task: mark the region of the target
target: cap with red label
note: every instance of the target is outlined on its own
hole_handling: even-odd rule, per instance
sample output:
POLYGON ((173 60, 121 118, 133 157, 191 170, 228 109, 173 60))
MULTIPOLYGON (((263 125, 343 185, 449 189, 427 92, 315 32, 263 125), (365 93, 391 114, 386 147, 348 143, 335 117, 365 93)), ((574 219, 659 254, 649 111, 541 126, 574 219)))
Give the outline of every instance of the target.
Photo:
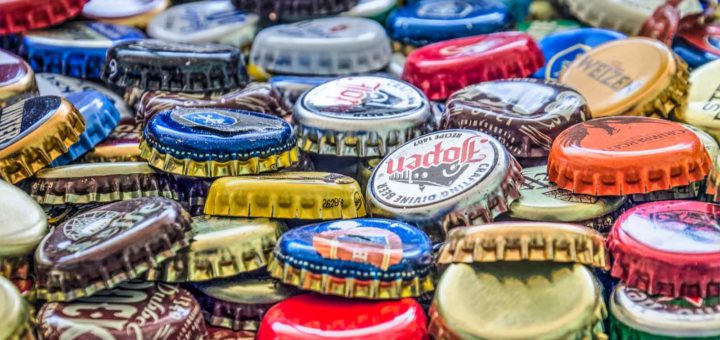
POLYGON ((0 4, 0 11, 3 17, 0 21, 0 35, 4 35, 13 33, 17 33, 33 29, 41 28, 61 23, 78 14, 88 0, 3 0, 0 4))

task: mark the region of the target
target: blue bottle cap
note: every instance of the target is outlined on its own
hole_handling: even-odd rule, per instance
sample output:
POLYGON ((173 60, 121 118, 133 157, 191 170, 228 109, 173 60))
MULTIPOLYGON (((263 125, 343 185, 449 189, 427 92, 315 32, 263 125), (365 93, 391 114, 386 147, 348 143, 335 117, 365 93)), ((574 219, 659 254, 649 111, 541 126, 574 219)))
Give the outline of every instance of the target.
POLYGON ((177 108, 156 114, 148 122, 144 130, 144 139, 141 144, 141 156, 155 167, 174 174, 199 177, 209 177, 232 176, 270 171, 290 166, 298 161, 296 143, 291 126, 280 118, 260 113, 233 109, 177 108))
POLYGON ((292 104, 306 91, 314 87, 335 79, 334 77, 297 76, 272 76, 269 80, 270 85, 281 93, 284 99, 288 100, 292 104))
POLYGON ((710 25, 695 27, 691 29, 681 31, 673 43, 673 50, 693 68, 696 68, 714 60, 720 59, 720 23, 710 24, 710 25))
POLYGON ((52 167, 66 165, 77 159, 85 153, 91 150, 99 143, 105 139, 118 124, 120 119, 120 114, 110 100, 104 95, 97 91, 91 90, 89 91, 77 92, 69 94, 66 99, 74 105, 79 111, 85 120, 86 129, 80 136, 80 140, 68 148, 68 152, 54 160, 51 164, 52 167))
POLYGON ((424 282, 431 278, 432 258, 432 248, 429 237, 418 229, 406 223, 385 219, 361 218, 359 219, 326 222, 295 228, 282 235, 275 248, 275 259, 269 268, 270 274, 286 283, 327 294, 376 299, 418 296, 428 288, 432 289, 432 283, 424 282), (361 288, 362 283, 376 288, 366 290, 361 288), (317 284, 310 283, 317 280, 317 284))
POLYGON ((587 51, 604 43, 611 41, 628 38, 622 33, 608 29, 594 28, 578 28, 558 32, 546 36, 538 42, 539 47, 541 48, 546 61, 545 65, 533 74, 533 78, 547 79, 556 80, 565 66, 587 51))
POLYGON ((391 13, 387 21, 387 29, 392 40, 407 45, 417 47, 444 40, 488 33, 504 30, 509 24, 510 18, 507 7, 502 3, 496 0, 452 0, 446 1, 422 0, 397 9, 391 13))
POLYGON ((60 26, 41 30, 37 30, 24 33, 23 43, 21 50, 35 71, 57 73, 85 79, 98 79, 105 60, 105 55, 109 47, 119 41, 145 38, 144 33, 140 30, 124 26, 95 22, 71 22, 60 26))
POLYGON ((58 96, 65 97, 72 93, 92 90, 100 92, 111 101, 120 114, 122 118, 134 119, 134 112, 122 97, 101 84, 96 82, 50 73, 37 73, 35 76, 40 95, 47 96, 58 96))

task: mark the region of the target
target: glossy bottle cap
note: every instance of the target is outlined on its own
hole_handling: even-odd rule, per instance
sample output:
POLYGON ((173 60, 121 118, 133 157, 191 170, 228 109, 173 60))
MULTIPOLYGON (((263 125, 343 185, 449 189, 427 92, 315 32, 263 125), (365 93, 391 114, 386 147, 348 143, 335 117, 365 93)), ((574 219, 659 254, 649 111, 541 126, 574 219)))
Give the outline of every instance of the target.
POLYGON ((720 59, 720 23, 715 23, 696 27, 686 30, 681 30, 678 34, 678 38, 673 45, 673 50, 693 68, 699 67, 709 62, 720 59))
POLYGON ((294 297, 279 303, 270 309, 264 317, 257 335, 257 340, 286 339, 325 339, 348 340, 362 338, 379 338, 399 340, 428 340, 426 316, 420 304, 413 299, 408 298, 399 300, 375 301, 356 299, 349 299, 311 294, 307 294, 294 297))
POLYGON ((100 290, 112 288, 125 281, 136 278, 150 267, 154 267, 176 254, 178 250, 188 246, 192 235, 190 217, 181 207, 179 203, 165 198, 152 197, 116 202, 85 211, 73 217, 54 229, 42 240, 35 253, 35 266, 39 298, 50 301, 66 301, 97 294, 100 290))
POLYGON ((707 132, 717 139, 720 138, 720 122, 715 118, 720 116, 720 76, 720 61, 713 61, 703 66, 693 70, 690 76, 690 87, 688 95, 688 105, 687 110, 675 113, 675 118, 679 121, 690 124, 707 132))
POLYGON ((20 57, 7 51, 0 49, 0 108, 13 104, 21 100, 37 95, 37 87, 33 71, 27 63, 20 57))
POLYGON ((500 213, 507 211, 508 205, 519 197, 519 188, 523 180, 520 167, 515 160, 496 139, 483 133, 469 130, 446 130, 431 133, 407 142, 384 158, 375 169, 368 184, 367 193, 368 204, 371 215, 393 218, 422 226, 431 225, 446 230, 454 226, 487 223, 500 213))
POLYGON ((82 8, 82 15, 93 20, 115 24, 145 28, 154 17, 168 8, 171 2, 170 0, 134 0, 124 1, 120 4, 113 0, 91 0, 82 8))
POLYGON ((573 338, 600 339, 607 338, 603 331, 603 320, 607 313, 599 286, 590 270, 579 264, 516 262, 491 264, 453 264, 445 271, 438 284, 430 313, 429 333, 436 339, 550 339, 573 338))
POLYGON ((171 7, 154 18, 147 27, 148 35, 156 39, 172 41, 193 43, 214 42, 238 46, 245 46, 251 43, 255 34, 258 16, 238 10, 228 1, 213 1, 201 1, 178 5, 171 7))
POLYGON ((624 34, 612 30, 593 28, 577 28, 549 34, 537 42, 543 52, 546 61, 545 65, 532 75, 533 77, 543 79, 557 79, 562 70, 569 64, 581 55, 594 48, 607 42, 627 38, 624 34))
POLYGON ((172 42, 157 40, 137 40, 118 43, 108 50, 105 63, 101 77, 106 83, 123 88, 132 87, 148 90, 160 90, 164 91, 205 93, 209 92, 233 90, 245 86, 248 80, 241 52, 237 47, 210 43, 196 44, 172 42))
POLYGON ((671 113, 681 111, 685 105, 688 86, 688 76, 687 65, 673 54, 669 48, 658 41, 646 38, 630 38, 606 43, 587 52, 568 65, 559 77, 559 82, 574 88, 584 96, 594 117, 600 117, 624 115, 668 117, 671 113))
POLYGON ((194 235, 190 247, 180 251, 177 256, 163 263, 160 267, 151 269, 146 274, 146 279, 154 281, 170 282, 203 281, 232 276, 266 267, 270 261, 271 253, 280 235, 286 228, 285 223, 264 218, 255 219, 205 216, 197 216, 192 219, 194 235))
POLYGON ((14 33, 18 33, 33 29, 41 28, 58 24, 71 18, 78 14, 88 0, 5 0, 0 5, 0 13, 3 13, 3 18, 0 22, 0 35, 4 35, 14 33))
POLYGON ((214 177, 242 175, 273 171, 290 166, 298 161, 298 152, 291 125, 279 118, 256 112, 229 109, 203 108, 176 108, 156 114, 152 117, 145 128, 140 148, 142 157, 154 167, 173 174, 200 177, 214 177))
POLYGON ((61 97, 53 96, 43 96, 27 99, 10 106, 0 109, 0 178, 13 184, 29 177, 41 169, 48 166, 52 161, 68 151, 69 147, 79 140, 80 136, 85 130, 84 119, 78 110, 69 102, 61 97))
POLYGON ((368 157, 384 156, 406 141, 420 136, 434 129, 434 121, 427 98, 417 88, 403 81, 378 76, 342 77, 306 91, 296 103, 292 113, 299 147, 306 152, 326 155, 368 157))
POLYGON ((3 197, 3 203, 0 207, 0 220, 5 221, 5 225, 0 230, 0 273, 6 277, 26 279, 32 271, 31 264, 31 257, 35 248, 48 231, 48 224, 47 217, 42 209, 33 199, 20 189, 4 181, 0 181, 0 197, 3 197))
POLYGON ((39 72, 57 73, 85 79, 99 79, 101 70, 105 61, 105 55, 108 49, 115 43, 126 40, 145 38, 145 34, 138 29, 117 25, 95 22, 70 22, 60 26, 23 33, 23 52, 33 69, 39 72))
POLYGON ((134 117, 133 109, 124 101, 122 97, 101 84, 96 82, 69 77, 57 74, 47 73, 37 73, 35 76, 40 95, 47 96, 51 95, 64 97, 74 92, 89 91, 97 91, 103 94, 107 99, 111 101, 119 113, 122 119, 134 117))
POLYGON ((354 179, 339 174, 319 172, 287 172, 283 173, 271 173, 258 176, 222 177, 213 182, 207 197, 204 212, 209 215, 244 217, 257 217, 311 220, 351 219, 366 216, 364 200, 358 184, 354 179))
POLYGON ((256 0, 232 0, 232 3, 239 9, 249 12, 259 14, 263 20, 278 21, 297 21, 331 15, 338 14, 351 8, 357 4, 359 0, 256 0))
POLYGON ((260 31, 254 40, 249 63, 271 73, 317 75, 323 76, 334 75, 343 75, 376 71, 383 69, 389 62, 392 54, 388 37, 382 26, 370 19, 346 17, 337 17, 311 20, 293 24, 273 26, 260 31))
POLYGON ((648 193, 687 185, 705 178, 713 164, 699 138, 695 134, 678 123, 654 118, 621 116, 595 119, 576 125, 562 132, 554 141, 548 161, 548 178, 560 188, 583 194, 595 196, 612 196, 648 193))
POLYGON ((591 119, 584 97, 573 89, 550 80, 518 79, 486 82, 469 86, 455 93, 448 99, 440 124, 441 129, 468 129, 481 131, 498 139, 513 156, 524 158, 547 157, 554 139, 564 130, 573 125, 591 119))
POLYGON ((81 159, 82 162, 90 163, 105 162, 134 162, 145 161, 140 156, 140 148, 139 148, 142 131, 142 126, 135 123, 135 118, 123 118, 107 138, 100 143, 92 150, 85 154, 81 159))
POLYGON ((12 340, 19 339, 34 339, 34 332, 32 324, 31 308, 18 290, 12 282, 4 277, 0 276, 0 301, 3 301, 0 305, 0 314, 4 316, 0 322, 0 338, 12 340))
POLYGON ((640 289, 654 295, 659 294, 672 297, 686 296, 697 297, 720 296, 720 224, 717 217, 720 213, 720 205, 691 201, 662 201, 640 205, 626 211, 616 222, 608 238, 608 246, 613 256, 612 276, 620 279, 630 287, 640 289))
POLYGON ((448 40, 425 46, 414 51, 408 56, 402 76, 402 79, 416 85, 427 95, 430 100, 443 100, 447 98, 454 92, 470 85, 486 81, 498 79, 527 77, 540 68, 544 63, 543 54, 533 39, 525 33, 519 32, 502 32, 448 40))
POLYGON ((445 40, 501 31, 508 27, 510 19, 510 14, 506 5, 501 0, 452 0, 448 1, 422 0, 401 7, 392 12, 387 21, 387 29, 397 51, 408 53, 414 48, 445 40))

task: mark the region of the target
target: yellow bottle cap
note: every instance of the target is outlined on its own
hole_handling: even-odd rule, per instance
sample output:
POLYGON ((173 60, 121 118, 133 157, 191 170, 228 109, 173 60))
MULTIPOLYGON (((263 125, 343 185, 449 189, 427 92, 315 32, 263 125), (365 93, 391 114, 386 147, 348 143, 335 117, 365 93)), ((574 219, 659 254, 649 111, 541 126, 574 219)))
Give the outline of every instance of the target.
POLYGON ((14 340, 27 339, 34 339, 34 333, 31 325, 32 321, 30 309, 26 301, 12 282, 2 277, 0 277, 0 313, 3 317, 0 321, 0 339, 14 340))
POLYGON ((720 60, 715 60, 696 69, 690 74, 690 87, 688 95, 688 102, 687 110, 675 114, 676 120, 692 125, 709 133, 716 139, 720 139, 720 60))
POLYGON ((3 203, 0 207, 0 221, 5 221, 0 231, 0 256, 1 274, 9 278, 27 279, 31 269, 31 258, 35 248, 47 233, 48 229, 48 223, 47 218, 42 208, 33 199, 20 189, 4 181, 0 181, 0 195, 3 199, 3 203))
POLYGON ((676 114, 684 109, 688 87, 688 75, 687 64, 676 56, 667 46, 656 40, 645 38, 630 38, 606 43, 589 51, 572 62, 560 75, 559 82, 571 86, 581 93, 587 101, 593 118, 622 115, 641 116, 658 116, 667 118, 672 113, 676 114))
POLYGON ((245 217, 260 217, 290 219, 320 219, 324 220, 339 219, 349 219, 366 216, 364 199, 357 182, 352 178, 334 173, 316 172, 285 172, 268 174, 260 176, 226 177, 218 179, 211 185, 205 204, 205 214, 210 215, 245 217))

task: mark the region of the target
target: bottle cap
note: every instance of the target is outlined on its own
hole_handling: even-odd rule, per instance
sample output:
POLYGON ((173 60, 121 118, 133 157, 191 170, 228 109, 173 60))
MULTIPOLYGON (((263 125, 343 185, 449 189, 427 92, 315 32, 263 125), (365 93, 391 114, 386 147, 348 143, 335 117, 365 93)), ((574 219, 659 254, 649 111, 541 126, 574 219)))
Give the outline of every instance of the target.
POLYGON ((618 278, 630 287, 637 288, 654 295, 659 294, 671 297, 687 296, 694 297, 720 296, 720 223, 717 217, 720 212, 720 205, 691 201, 663 201, 644 204, 629 209, 617 220, 608 238, 608 246, 613 255, 612 276, 618 278))
POLYGON ((27 63, 23 59, 16 55, 0 49, 0 108, 10 105, 27 98, 37 95, 37 87, 33 71, 27 63))
POLYGON ((178 185, 179 190, 178 195, 178 200, 189 213, 193 216, 199 216, 203 214, 206 199, 211 185, 215 179, 213 178, 190 177, 184 176, 174 175, 175 180, 178 185))
POLYGON ((0 181, 0 195, 3 199, 3 203, 0 207, 0 220, 5 221, 5 225, 0 230, 0 274, 12 279, 18 278, 27 279, 32 272, 31 259, 35 248, 48 231, 48 221, 43 209, 30 197, 20 189, 4 181, 0 181))
POLYGON ((359 0, 259 0, 232 0, 232 2, 238 9, 249 12, 259 14, 263 20, 278 21, 283 21, 288 22, 338 14, 351 8, 357 4, 359 0))
POLYGON ((2 22, 0 20, 0 35, 5 35, 55 25, 65 21, 73 17, 79 13, 88 0, 4 0, 0 6, 0 12, 4 13, 2 22))
POLYGON ((82 15, 93 20, 98 21, 134 27, 145 28, 154 17, 168 8, 171 2, 170 0, 135 0, 125 1, 120 5, 114 0, 91 0, 82 8, 82 15))
POLYGON ((618 338, 631 338, 641 340, 646 340, 662 338, 705 339, 717 338, 720 334, 720 330, 717 326, 720 322, 720 298, 697 298, 685 297, 675 298, 657 295, 649 295, 644 291, 619 284, 615 289, 610 300, 610 310, 611 334, 618 338))
POLYGON ((343 12, 342 15, 347 16, 360 17, 364 17, 372 19, 382 24, 391 10, 397 5, 397 0, 359 0, 358 3, 347 11, 343 12))
POLYGON ((50 302, 42 306, 38 314, 40 332, 45 339, 61 339, 77 337, 106 337, 112 339, 121 339, 129 336, 145 339, 204 339, 206 329, 198 303, 189 292, 179 286, 160 283, 133 281, 120 283, 116 288, 97 292, 92 296, 69 302, 50 302))
POLYGON ((145 161, 140 156, 140 148, 139 148, 142 130, 141 125, 135 125, 135 118, 123 118, 111 132, 109 136, 81 158, 81 162, 87 163, 108 162, 136 162, 145 161))
POLYGON ((123 88, 132 87, 148 90, 156 90, 178 92, 189 92, 202 93, 232 90, 244 87, 248 81, 241 52, 238 48, 224 45, 206 43, 202 44, 196 44, 172 42, 157 40, 137 40, 117 43, 107 51, 105 66, 101 77, 106 83, 123 88))
POLYGON ((563 19, 558 19, 556 20, 536 20, 521 22, 516 25, 516 30, 528 33, 530 36, 539 41, 549 35, 567 30, 576 29, 580 28, 580 24, 576 21, 563 19))
POLYGON ((519 79, 499 80, 472 85, 454 93, 448 100, 440 124, 441 129, 468 129, 481 131, 498 139, 513 156, 524 158, 547 157, 553 140, 564 130, 573 125, 591 119, 584 97, 573 89, 550 80, 519 79))
POLYGON ((99 79, 101 69, 105 61, 105 55, 108 49, 115 43, 126 40, 145 38, 145 34, 138 29, 117 25, 95 22, 70 22, 60 26, 23 33, 23 52, 32 67, 39 72, 53 72, 85 79, 99 79))
POLYGON ((392 12, 388 18, 386 26, 390 36, 393 41, 395 50, 406 54, 411 52, 414 48, 445 40, 495 32, 504 30, 509 26, 510 14, 506 5, 498 0, 457 0, 447 1, 421 0, 400 7, 392 12))
POLYGON ((159 112, 179 107, 194 108, 217 108, 236 109, 263 113, 289 120, 292 111, 284 101, 281 94, 267 83, 251 83, 243 89, 233 91, 223 94, 202 94, 178 93, 159 91, 148 91, 143 94, 136 105, 136 121, 145 126, 151 117, 159 112))
POLYGON ((452 226, 490 223, 494 217, 507 210, 510 203, 519 197, 519 188, 523 179, 520 167, 515 160, 497 140, 484 133, 468 130, 445 130, 431 133, 407 142, 384 158, 375 169, 368 184, 367 195, 368 205, 372 216, 387 217, 409 222, 425 228, 449 230, 452 226))
POLYGON ((692 29, 682 30, 678 33, 678 37, 673 45, 673 50, 693 68, 699 67, 709 62, 720 59, 720 23, 693 27, 692 29))
POLYGON ((529 76, 544 64, 544 60, 542 52, 535 42, 528 34, 520 32, 501 32, 490 34, 447 40, 422 47, 410 53, 406 61, 405 68, 402 75, 402 79, 416 85, 427 95, 430 100, 443 100, 449 97, 452 93, 469 85, 491 80, 510 78, 521 78, 529 76))
POLYGON ((675 0, 669 0, 654 9, 652 13, 643 24, 638 34, 638 36, 646 37, 657 40, 668 46, 672 46, 673 41, 678 31, 681 21, 681 17, 680 10, 677 5, 681 1, 675 0))
POLYGON ((389 62, 392 54, 388 37, 382 26, 370 19, 346 17, 337 17, 310 20, 298 23, 268 27, 260 31, 254 40, 249 63, 266 71, 279 74, 330 75, 343 75, 376 71, 383 69, 389 62))
POLYGON ((0 323, 0 338, 7 339, 34 339, 34 330, 32 324, 33 319, 31 309, 27 302, 12 282, 4 277, 0 276, 0 301, 3 301, 0 305, 0 312, 3 317, 0 323))
POLYGON ((215 177, 245 175, 278 170, 298 162, 298 152, 291 125, 279 118, 256 112, 229 109, 183 108, 176 108, 158 113, 151 118, 144 130, 144 139, 140 144, 141 156, 154 167, 173 174, 198 177, 215 177))
POLYGON ((298 138, 298 146, 304 151, 317 154, 341 156, 373 157, 384 156, 408 140, 418 137, 434 129, 435 125, 430 106, 425 95, 412 85, 399 80, 375 76, 360 76, 339 78, 309 90, 297 101, 293 110, 293 118, 298 138))
POLYGON ((115 163, 99 163, 79 164, 63 166, 41 170, 27 184, 29 193, 38 203, 48 205, 103 203, 126 200, 142 197, 153 197, 158 196, 177 200, 177 186, 170 175, 156 171, 145 162, 117 162, 115 163))
POLYGON ((306 290, 318 292, 327 295, 336 295, 351 298, 382 299, 396 299, 406 297, 416 297, 432 291, 434 287, 432 279, 432 248, 429 237, 418 229, 405 223, 391 220, 366 218, 344 221, 331 221, 295 228, 282 235, 274 251, 274 258, 268 269, 270 275, 284 283, 306 290))
POLYGON ((47 96, 51 95, 64 97, 72 93, 77 92, 94 90, 103 94, 107 99, 111 101, 119 113, 122 119, 134 117, 134 112, 125 102, 122 97, 101 84, 91 81, 49 73, 37 73, 35 76, 40 95, 47 96))
POLYGON ((585 97, 593 117, 600 117, 624 115, 629 116, 654 116, 667 117, 673 112, 680 112, 686 103, 686 97, 688 86, 688 76, 687 65, 672 53, 670 49, 658 41, 646 38, 630 38, 606 43, 585 53, 568 65, 559 77, 559 82, 574 88, 585 97))
POLYGON ((716 121, 715 117, 720 115, 720 78, 716 75, 720 74, 720 61, 714 61, 693 70, 690 76, 690 88, 688 94, 688 105, 686 110, 675 112, 674 118, 681 122, 690 124, 709 133, 716 139, 720 139, 720 122, 716 121))
POLYGON ((243 330, 256 331, 264 314, 274 305, 293 296, 296 290, 279 284, 269 279, 243 279, 233 278, 229 279, 215 280, 191 284, 192 290, 202 308, 202 312, 207 323, 214 326, 229 328, 235 331, 243 330))
POLYGON ((282 75, 278 76, 272 76, 268 81, 271 86, 282 94, 282 97, 291 104, 294 104, 301 95, 308 90, 314 87, 325 83, 334 80, 335 77, 302 76, 297 76, 282 75))
POLYGON ((596 47, 607 42, 627 38, 624 34, 611 30, 595 28, 576 28, 549 34, 537 42, 543 52, 546 64, 533 74, 533 77, 543 79, 557 79, 564 68, 579 56, 596 47))
POLYGON ((255 270, 266 267, 270 260, 273 248, 281 234, 286 228, 285 223, 264 218, 253 219, 224 217, 197 216, 192 219, 194 235, 190 247, 182 250, 174 258, 167 261, 157 268, 151 268, 145 276, 148 280, 167 282, 195 282, 227 277, 255 270))
POLYGON ((495 223, 469 227, 459 227, 450 231, 437 259, 437 264, 531 261, 570 263, 578 263, 599 268, 609 269, 607 251, 605 247, 605 239, 599 232, 581 225, 549 222, 517 222, 495 223))
POLYGON ((50 166, 57 166, 66 165, 79 158, 84 154, 92 149, 98 144, 105 139, 118 124, 120 119, 120 114, 110 100, 101 93, 93 90, 73 93, 66 96, 67 100, 74 105, 84 118, 86 129, 80 136, 79 141, 72 145, 67 152, 52 162, 50 166))
POLYGON ((427 322, 425 314, 420 304, 412 298, 383 301, 374 301, 358 299, 345 299, 336 297, 313 294, 305 294, 288 299, 272 307, 266 314, 262 321, 257 336, 257 340, 316 338, 330 338, 340 340, 345 340, 374 337, 398 340, 427 339, 427 322))
POLYGON ((201 1, 173 6, 156 16, 147 27, 148 35, 156 39, 172 41, 193 43, 216 42, 240 47, 249 45, 252 41, 256 31, 258 16, 254 14, 250 14, 236 9, 230 1, 201 1))
POLYGON ((520 198, 511 204, 508 216, 510 220, 520 220, 558 222, 570 222, 580 224, 603 233, 609 232, 616 218, 625 210, 624 206, 627 201, 625 196, 612 196, 598 197, 580 194, 576 194, 558 187, 548 181, 546 165, 522 169, 524 180, 520 188, 520 198))
POLYGON ((166 198, 148 197, 112 203, 80 213, 54 229, 42 241, 35 252, 35 264, 39 298, 50 301, 66 301, 97 294, 100 290, 113 288, 122 282, 136 278, 149 268, 154 267, 176 254, 178 250, 188 246, 192 234, 189 214, 181 208, 180 204, 166 198))
POLYGON ((85 131, 85 124, 82 115, 71 103, 64 99, 56 96, 43 96, 27 99, 7 107, 0 109, 0 178, 13 184, 31 176, 41 169, 48 166, 52 161, 68 151, 69 147, 79 140, 79 136, 85 131))
POLYGON ((287 172, 283 173, 271 173, 258 176, 225 177, 215 180, 210 188, 206 201, 204 213, 208 215, 247 217, 258 217, 307 220, 319 220, 350 219, 366 216, 364 199, 357 182, 352 178, 334 173, 314 172, 287 172))
POLYGON ((406 60, 407 59, 406 55, 399 53, 393 53, 390 63, 386 69, 391 76, 395 78, 401 78, 402 73, 405 66, 406 60))
POLYGON ((206 339, 211 340, 255 340, 257 335, 255 331, 248 331, 242 330, 238 331, 234 331, 230 329, 222 327, 218 327, 212 326, 206 323, 206 339))
POLYGON ((648 193, 687 185, 705 178, 713 164, 699 138, 695 134, 678 123, 654 118, 621 116, 596 119, 575 125, 562 132, 554 141, 548 161, 548 178, 560 188, 577 193, 595 196, 612 196, 648 193))
POLYGON ((573 338, 602 339, 607 338, 603 332, 603 320, 607 313, 599 286, 590 270, 578 264, 539 263, 522 261, 513 263, 457 264, 449 266, 440 279, 429 314, 431 319, 428 332, 437 339, 488 339, 496 338, 519 339, 550 339, 573 338))

